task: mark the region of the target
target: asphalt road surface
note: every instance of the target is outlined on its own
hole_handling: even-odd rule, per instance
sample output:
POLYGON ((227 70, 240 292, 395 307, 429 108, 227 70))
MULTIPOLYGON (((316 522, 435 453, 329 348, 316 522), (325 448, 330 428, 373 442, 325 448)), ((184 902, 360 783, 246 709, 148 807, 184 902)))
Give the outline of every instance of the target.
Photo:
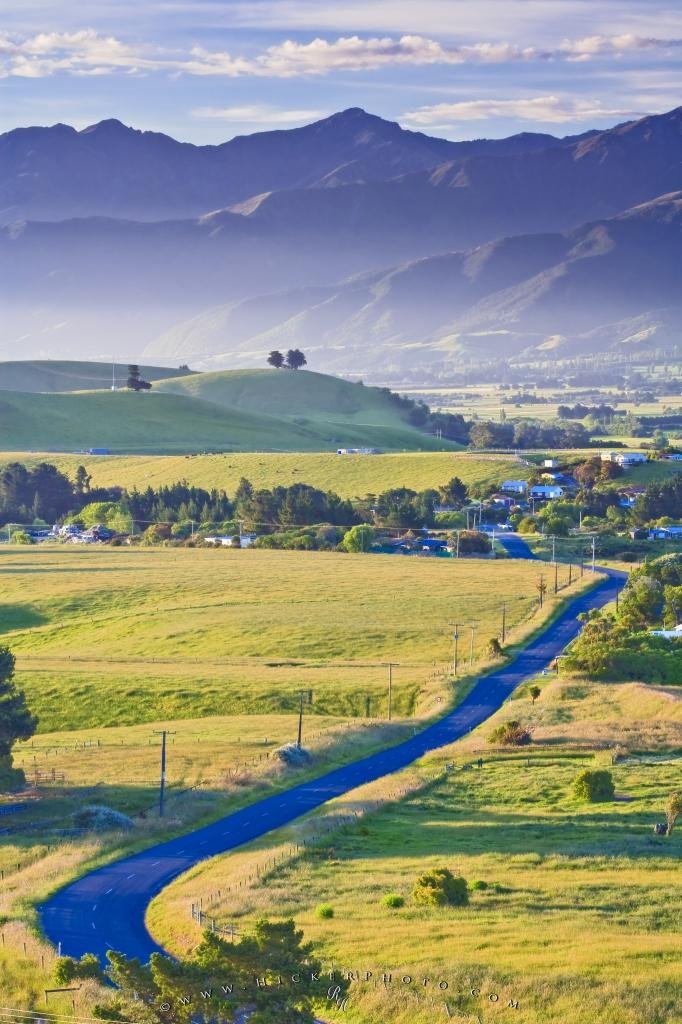
MULTIPOLYGON (((400 770, 428 752, 459 739, 494 713, 520 683, 544 669, 580 631, 577 614, 613 601, 626 579, 625 574, 604 570, 597 588, 576 598, 550 625, 510 662, 498 671, 483 677, 454 711, 404 742, 244 808, 205 827, 100 868, 58 891, 41 909, 42 926, 49 940, 65 954, 77 957, 92 951, 103 959, 109 947, 146 962, 153 951, 160 949, 146 930, 144 918, 148 903, 172 880, 202 860, 233 849, 287 823, 354 788, 400 770)), ((528 557, 522 539, 505 537, 515 557, 528 557)))

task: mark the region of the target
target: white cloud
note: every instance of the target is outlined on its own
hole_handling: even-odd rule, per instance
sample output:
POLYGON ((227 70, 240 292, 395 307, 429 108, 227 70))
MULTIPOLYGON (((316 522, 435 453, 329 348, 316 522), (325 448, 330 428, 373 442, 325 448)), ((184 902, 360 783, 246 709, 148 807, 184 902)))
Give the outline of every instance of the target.
POLYGON ((255 105, 233 106, 224 108, 206 107, 195 108, 192 112, 192 116, 198 119, 215 120, 225 121, 231 123, 245 123, 251 125, 287 125, 308 123, 327 116, 328 111, 316 110, 279 109, 265 104, 253 104, 255 105))
POLYGON ((567 99, 550 95, 538 97, 511 99, 483 99, 439 104, 421 107, 404 115, 403 123, 420 128, 446 128, 462 122, 482 121, 490 119, 509 119, 548 124, 561 124, 579 122, 590 122, 603 117, 637 117, 639 112, 604 106, 600 101, 587 99, 567 99))
POLYGON ((669 51, 682 47, 682 39, 660 39, 630 34, 615 36, 594 36, 564 41, 554 48, 547 49, 507 42, 476 42, 468 44, 449 44, 417 34, 379 37, 342 36, 331 40, 317 38, 307 42, 289 40, 270 46, 261 53, 246 56, 194 46, 188 54, 148 45, 130 45, 113 36, 105 36, 89 28, 67 33, 43 33, 19 39, 0 37, 0 76, 45 77, 58 73, 99 74, 122 72, 157 71, 198 76, 291 78, 327 75, 336 72, 366 71, 389 67, 472 64, 498 64, 539 61, 581 61, 616 57, 626 52, 669 51))

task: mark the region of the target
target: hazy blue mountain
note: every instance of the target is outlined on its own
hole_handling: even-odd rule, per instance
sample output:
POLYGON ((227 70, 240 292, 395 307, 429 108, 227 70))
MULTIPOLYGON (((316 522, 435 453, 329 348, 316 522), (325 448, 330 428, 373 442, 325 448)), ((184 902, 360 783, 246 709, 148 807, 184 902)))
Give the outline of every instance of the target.
POLYGON ((466 251, 425 258, 390 269, 359 276, 334 287, 290 291, 215 308, 175 327, 146 348, 146 356, 198 360, 207 365, 225 365, 235 359, 259 364, 272 347, 303 346, 318 366, 349 370, 405 367, 412 359, 446 363, 464 353, 483 358, 516 355, 528 349, 602 351, 630 342, 670 340, 670 329, 682 308, 682 191, 564 233, 512 236, 466 251))

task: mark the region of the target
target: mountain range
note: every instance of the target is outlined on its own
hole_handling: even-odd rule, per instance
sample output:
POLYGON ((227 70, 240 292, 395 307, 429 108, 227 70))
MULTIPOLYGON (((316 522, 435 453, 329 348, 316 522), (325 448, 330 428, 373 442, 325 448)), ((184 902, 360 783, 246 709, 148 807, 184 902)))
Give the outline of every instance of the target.
POLYGON ((577 137, 524 134, 505 139, 456 142, 428 137, 354 108, 302 128, 236 138, 220 146, 193 146, 107 120, 80 132, 67 126, 19 129, 0 137, 0 353, 40 356, 109 356, 174 359, 203 367, 261 363, 270 347, 304 346, 318 368, 349 372, 399 370, 415 362, 446 368, 455 361, 616 350, 632 340, 645 347, 671 346, 680 304, 680 246, 682 171, 682 108, 577 137))

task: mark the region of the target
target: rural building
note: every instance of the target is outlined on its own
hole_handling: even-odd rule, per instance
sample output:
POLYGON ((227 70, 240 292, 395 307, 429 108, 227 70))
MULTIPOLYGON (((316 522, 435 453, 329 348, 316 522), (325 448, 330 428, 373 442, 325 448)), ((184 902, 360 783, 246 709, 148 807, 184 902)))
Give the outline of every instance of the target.
POLYGON ((564 487, 554 484, 552 485, 536 485, 531 488, 530 494, 531 498, 546 500, 555 500, 564 496, 564 487))
POLYGON ((634 466, 635 465, 647 463, 647 457, 645 453, 635 452, 628 452, 626 453, 617 453, 614 459, 615 462, 622 467, 634 466))
POLYGON ((220 546, 236 548, 249 548, 257 538, 258 534, 244 533, 240 535, 216 535, 208 536, 204 538, 205 543, 215 546, 220 546))
POLYGON ((364 447, 359 447, 357 448, 341 448, 337 449, 337 455, 373 455, 380 454, 380 450, 378 448, 364 447))
POLYGON ((501 490, 512 493, 522 495, 526 493, 528 486, 527 482, 524 480, 505 480, 501 485, 501 490))

